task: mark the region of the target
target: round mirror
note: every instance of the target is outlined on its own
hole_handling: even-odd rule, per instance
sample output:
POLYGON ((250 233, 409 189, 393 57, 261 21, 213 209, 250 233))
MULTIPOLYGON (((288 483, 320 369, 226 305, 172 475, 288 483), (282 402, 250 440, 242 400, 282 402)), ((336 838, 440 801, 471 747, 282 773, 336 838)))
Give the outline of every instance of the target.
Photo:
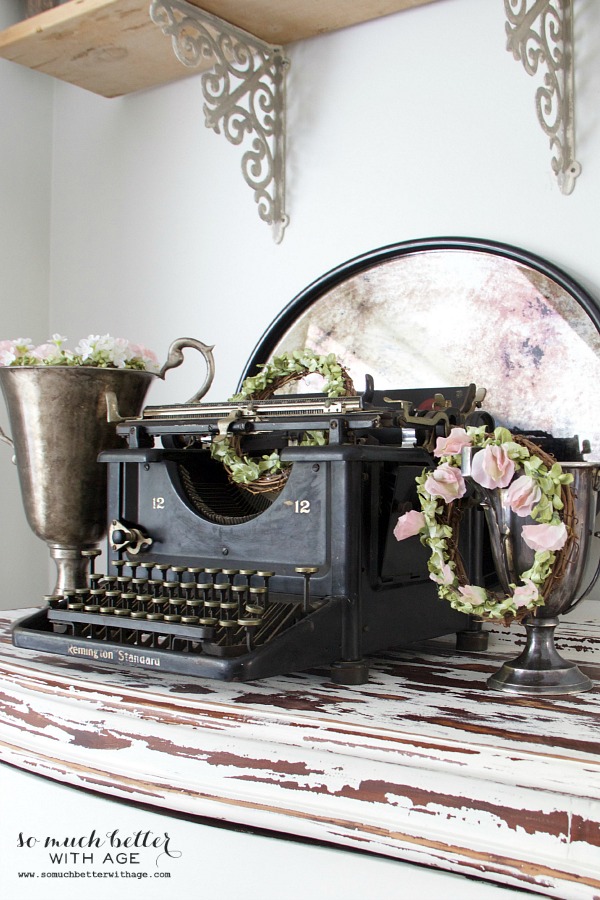
POLYGON ((545 260, 508 245, 463 238, 450 238, 398 243, 358 257, 324 275, 295 298, 271 324, 252 353, 241 380, 257 371, 257 366, 284 350, 308 347, 322 354, 335 353, 360 391, 367 373, 372 375, 377 389, 443 388, 474 384, 488 391, 483 406, 505 427, 549 432, 556 437, 579 436, 580 442, 590 441, 590 459, 600 460, 600 422, 598 414, 598 388, 600 384, 600 309, 590 295, 569 276, 545 260))

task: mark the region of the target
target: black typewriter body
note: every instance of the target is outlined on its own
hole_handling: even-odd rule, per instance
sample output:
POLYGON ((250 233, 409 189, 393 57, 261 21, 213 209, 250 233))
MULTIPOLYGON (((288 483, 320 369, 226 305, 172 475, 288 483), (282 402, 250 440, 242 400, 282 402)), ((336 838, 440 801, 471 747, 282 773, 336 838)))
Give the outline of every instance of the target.
MULTIPOLYGON (((428 553, 416 538, 398 543, 392 532, 400 514, 419 505, 414 478, 431 464, 434 441, 454 424, 480 421, 486 414, 477 409, 475 385, 432 392, 368 392, 353 398, 331 401, 321 395, 299 395, 248 406, 199 404, 146 408, 141 417, 117 425, 128 446, 100 454, 100 463, 108 467, 108 575, 90 574, 91 591, 73 592, 21 626, 17 642, 84 660, 120 666, 139 666, 201 677, 243 681, 330 665, 332 679, 342 683, 362 683, 368 679, 368 654, 465 629, 469 619, 439 599, 427 567, 428 553), (238 434, 245 453, 255 455, 277 448, 289 475, 283 489, 256 495, 231 480, 221 463, 211 458, 210 443, 224 434, 238 434), (302 446, 302 436, 309 431, 327 435, 324 446, 302 446)), ((477 567, 468 512, 463 535, 463 556, 477 567)))

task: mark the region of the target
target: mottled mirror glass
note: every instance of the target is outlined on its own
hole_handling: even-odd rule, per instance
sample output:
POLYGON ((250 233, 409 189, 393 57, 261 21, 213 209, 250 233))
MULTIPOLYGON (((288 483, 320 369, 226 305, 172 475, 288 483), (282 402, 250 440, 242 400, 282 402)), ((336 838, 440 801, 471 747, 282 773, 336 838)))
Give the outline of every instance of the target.
POLYGON ((362 389, 366 372, 374 376, 376 389, 458 386, 473 382, 487 390, 484 406, 500 424, 526 429, 540 429, 561 438, 576 435, 592 444, 590 459, 600 459, 600 337, 597 306, 582 289, 552 265, 513 248, 503 254, 501 246, 457 239, 451 247, 400 245, 351 262, 323 278, 296 299, 272 325, 256 349, 245 374, 281 350, 307 346, 323 353, 334 352, 348 369, 358 390, 362 389))

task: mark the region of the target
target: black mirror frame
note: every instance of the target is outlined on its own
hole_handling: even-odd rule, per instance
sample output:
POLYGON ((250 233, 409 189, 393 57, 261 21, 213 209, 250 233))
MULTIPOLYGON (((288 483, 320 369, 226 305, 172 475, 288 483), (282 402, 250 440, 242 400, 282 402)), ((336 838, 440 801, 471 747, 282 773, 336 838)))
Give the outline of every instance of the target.
POLYGON ((514 246, 489 240, 460 237, 437 237, 401 242, 373 250, 349 260, 331 270, 313 282, 288 303, 265 331, 253 350, 238 384, 238 391, 244 379, 257 373, 259 365, 267 361, 287 331, 310 306, 333 288, 360 273, 387 261, 395 260, 401 257, 426 251, 457 249, 497 255, 537 270, 554 281, 574 298, 583 308, 600 332, 600 306, 585 289, 563 270, 541 257, 514 246))

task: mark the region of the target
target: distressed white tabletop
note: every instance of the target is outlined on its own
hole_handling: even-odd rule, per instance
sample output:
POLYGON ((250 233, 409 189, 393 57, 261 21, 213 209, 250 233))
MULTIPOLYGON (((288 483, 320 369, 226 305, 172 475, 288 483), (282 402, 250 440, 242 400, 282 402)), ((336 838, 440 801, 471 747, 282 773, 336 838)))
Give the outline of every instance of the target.
POLYGON ((373 660, 369 684, 350 687, 335 685, 322 670, 242 684, 190 679, 141 669, 121 670, 12 647, 9 624, 28 611, 0 613, 0 760, 50 779, 155 807, 355 848, 505 884, 563 900, 600 898, 600 677, 600 617, 591 601, 563 620, 557 634, 559 649, 597 683, 592 691, 568 697, 531 698, 487 691, 485 679, 523 643, 523 629, 495 629, 488 653, 456 653, 448 639, 420 644, 408 650, 382 654, 373 660))

